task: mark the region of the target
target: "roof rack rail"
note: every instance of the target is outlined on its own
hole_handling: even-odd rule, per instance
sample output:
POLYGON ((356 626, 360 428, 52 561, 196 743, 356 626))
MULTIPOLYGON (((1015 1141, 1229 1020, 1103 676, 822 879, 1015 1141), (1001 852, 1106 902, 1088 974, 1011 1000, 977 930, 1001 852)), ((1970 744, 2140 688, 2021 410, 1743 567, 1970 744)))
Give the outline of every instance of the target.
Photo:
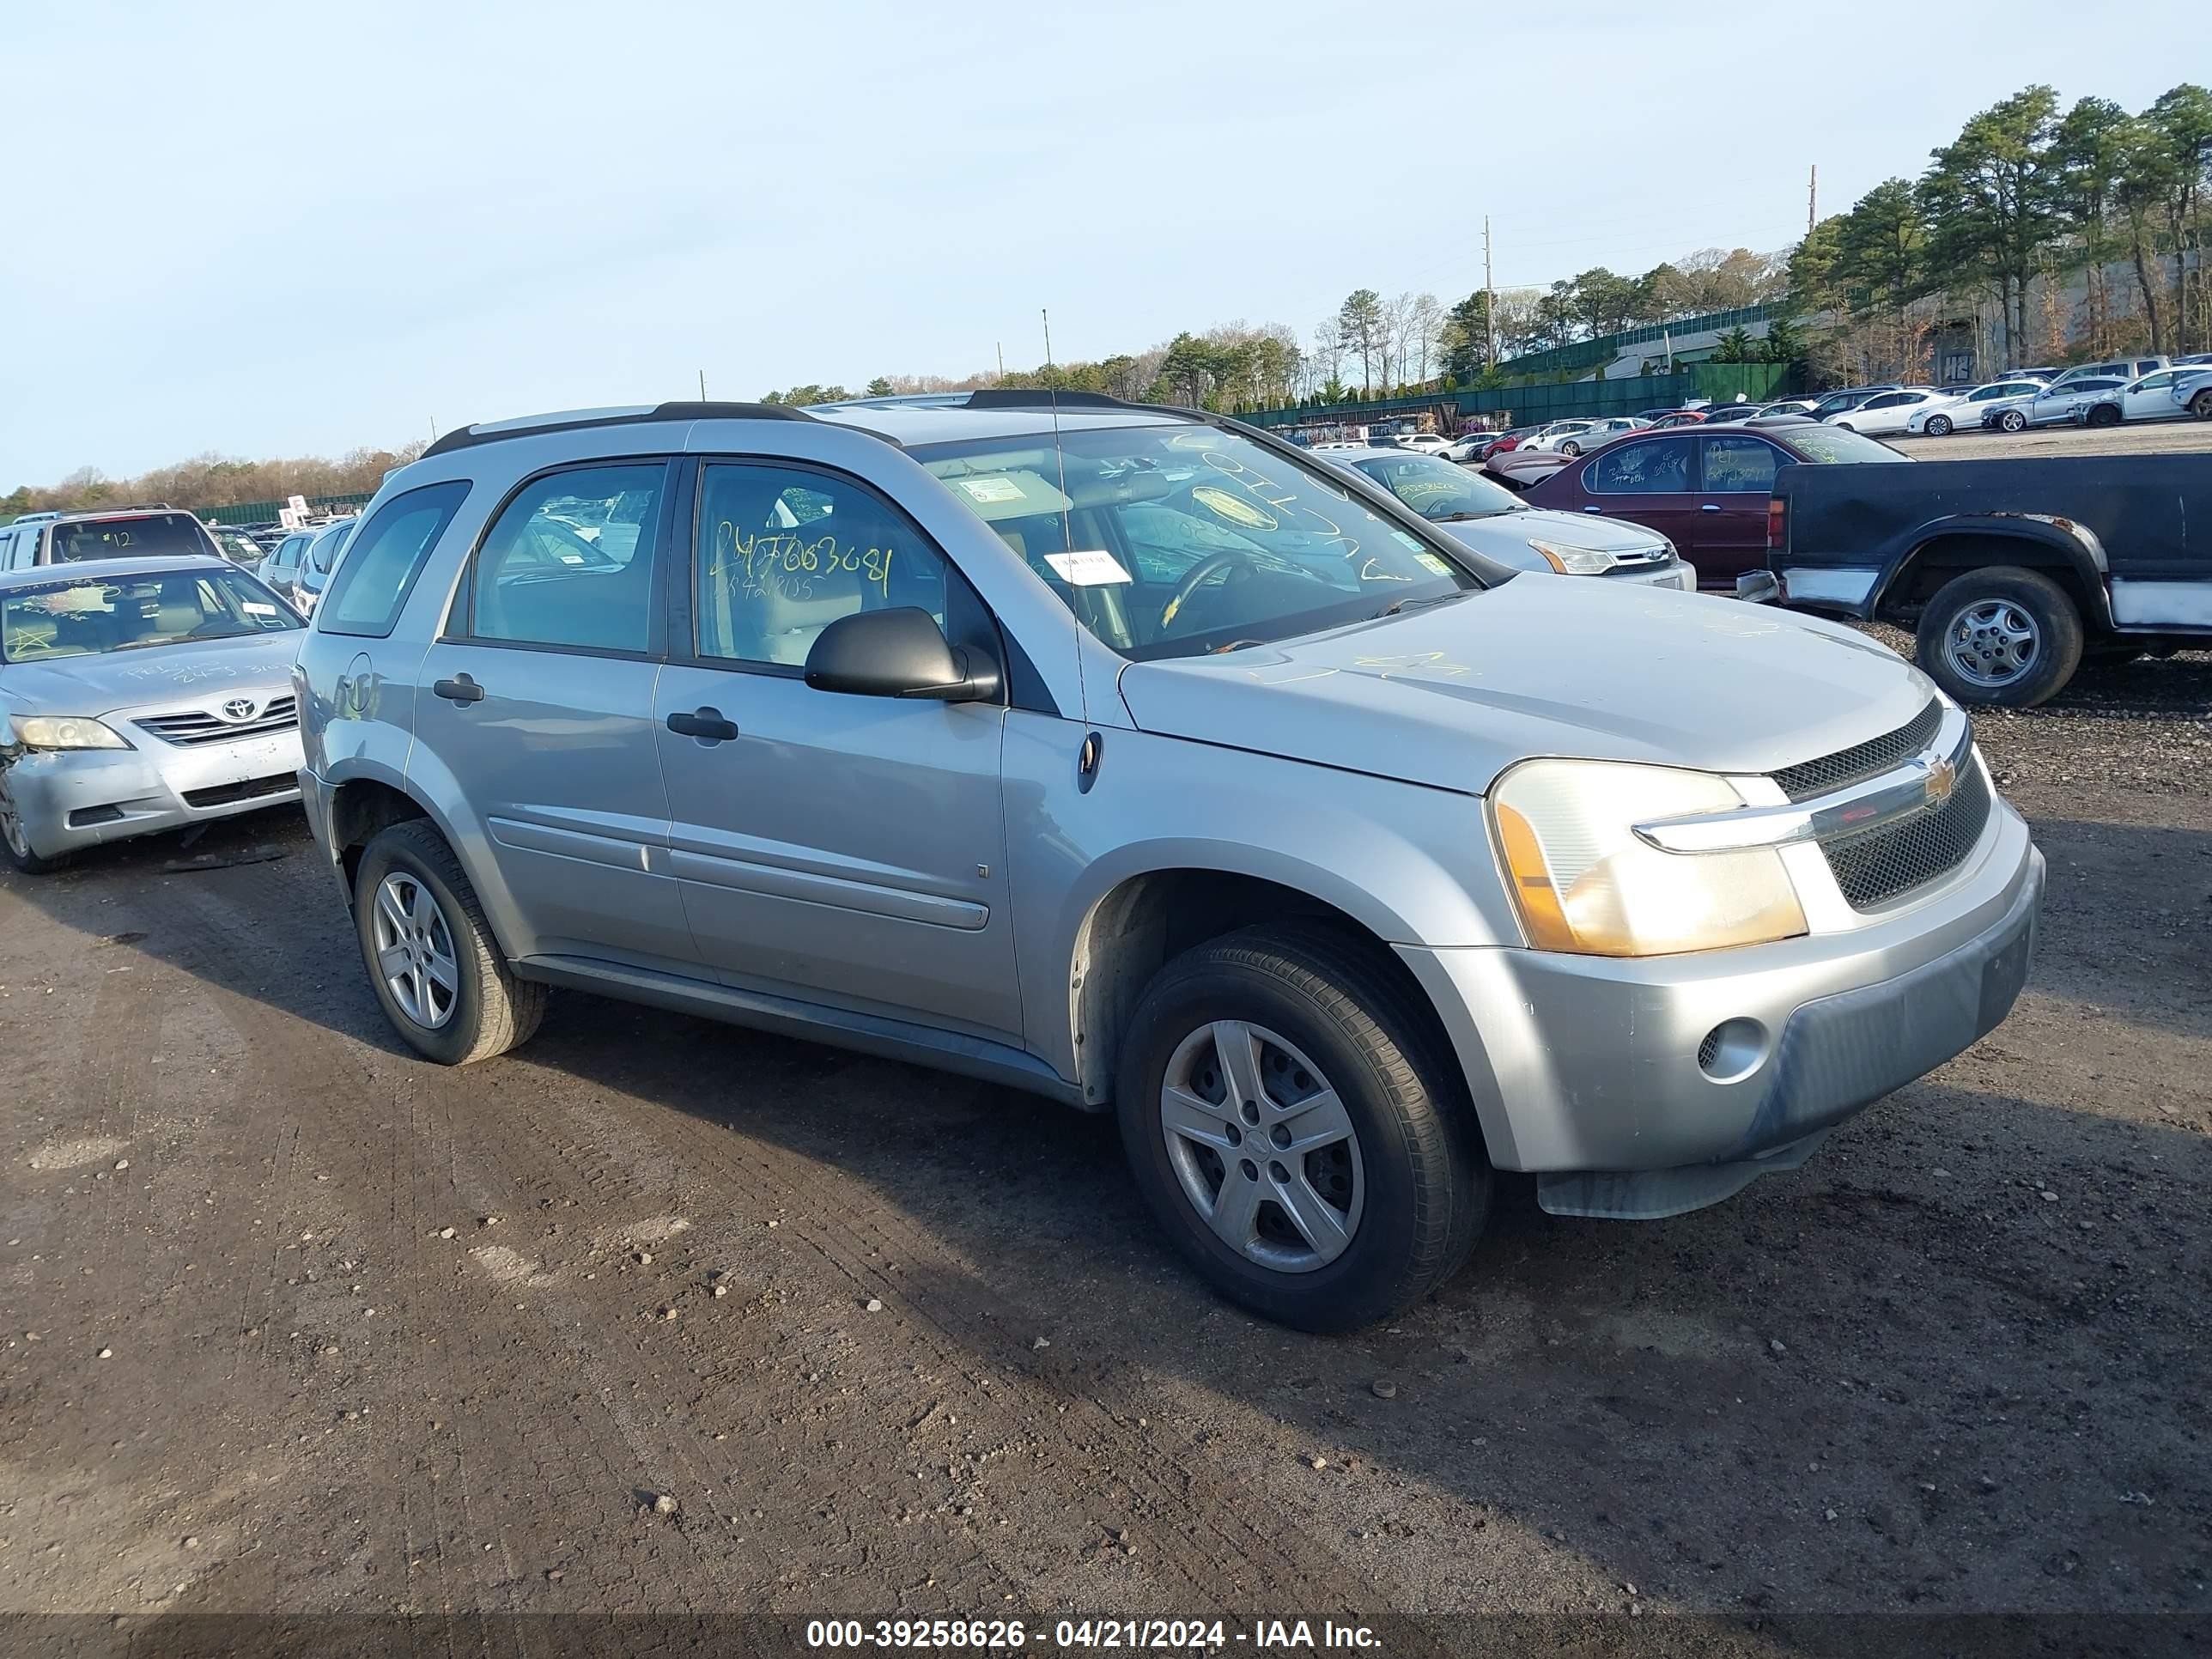
POLYGON ((1095 409, 1173 415, 1193 420, 1205 420, 1206 411, 1132 401, 1097 392, 1036 388, 982 388, 970 393, 965 407, 980 410, 1003 409, 1095 409))
POLYGON ((437 440, 422 453, 424 459, 487 442, 601 427, 675 421, 747 419, 813 421, 816 417, 793 405, 690 400, 615 411, 580 412, 574 418, 550 418, 538 424, 528 422, 483 423, 457 428, 437 440))

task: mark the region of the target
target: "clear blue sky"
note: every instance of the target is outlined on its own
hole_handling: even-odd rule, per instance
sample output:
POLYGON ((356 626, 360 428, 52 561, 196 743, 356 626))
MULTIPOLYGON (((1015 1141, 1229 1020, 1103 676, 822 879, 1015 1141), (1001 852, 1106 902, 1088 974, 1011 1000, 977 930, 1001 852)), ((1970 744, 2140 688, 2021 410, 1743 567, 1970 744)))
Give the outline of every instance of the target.
POLYGON ((208 450, 252 457, 328 453, 536 410, 696 396, 754 397, 773 386, 985 368, 1041 362, 1038 307, 1049 305, 1059 358, 1095 357, 1235 319, 1310 325, 1355 286, 1461 296, 1480 283, 1480 218, 1492 216, 1499 285, 1548 281, 1599 264, 1627 272, 1709 244, 1781 249, 1802 232, 1808 165, 1818 162, 1824 212, 1923 161, 1974 111, 2034 80, 2139 107, 2174 82, 2212 75, 2197 3, 1838 3, 1802 6, 1293 3, 650 4, 109 5, 82 0, 0 3, 0 197, 15 234, 0 266, 0 492, 90 464, 117 477, 208 450), (1775 112, 1724 140, 1695 140, 1702 117, 1748 107, 1775 112))

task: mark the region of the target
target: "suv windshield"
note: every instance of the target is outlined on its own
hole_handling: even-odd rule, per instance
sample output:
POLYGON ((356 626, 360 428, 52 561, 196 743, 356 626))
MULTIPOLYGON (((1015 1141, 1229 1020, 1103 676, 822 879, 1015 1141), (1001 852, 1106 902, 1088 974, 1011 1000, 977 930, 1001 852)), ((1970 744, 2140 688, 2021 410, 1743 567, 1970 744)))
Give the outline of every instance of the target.
POLYGON ((258 634, 301 627, 299 619, 257 582, 234 568, 159 571, 130 577, 64 580, 0 592, 0 661, 25 662, 258 634))
POLYGON ((1844 427, 1791 429, 1787 435, 1787 442, 1799 460, 1815 464, 1910 461, 1915 458, 1844 427))
POLYGON ((1350 463, 1431 522, 1457 522, 1528 510, 1513 493, 1453 463, 1433 456, 1409 453, 1402 457, 1368 458, 1350 463))
POLYGON ((1179 423, 1064 431, 1057 447, 1048 434, 918 447, 913 453, 1044 579, 1093 635, 1131 659, 1188 655, 1275 641, 1376 617, 1395 606, 1451 599, 1480 585, 1440 550, 1370 508, 1321 472, 1226 430, 1179 423))
POLYGON ((201 556, 214 550, 198 520, 187 512, 167 512, 57 522, 51 535, 52 562, 117 557, 161 557, 201 556))

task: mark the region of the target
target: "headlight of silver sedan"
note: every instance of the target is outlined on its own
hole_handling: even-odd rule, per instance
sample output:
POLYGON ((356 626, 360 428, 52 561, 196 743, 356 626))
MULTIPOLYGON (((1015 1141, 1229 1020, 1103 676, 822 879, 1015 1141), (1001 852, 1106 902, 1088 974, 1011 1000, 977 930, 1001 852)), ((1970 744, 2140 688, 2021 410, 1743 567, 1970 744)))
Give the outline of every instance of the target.
POLYGON ((1602 575, 1615 568, 1619 561, 1613 553, 1598 550, 1578 548, 1562 544, 1532 538, 1528 544, 1559 574, 1583 576, 1602 575))
POLYGON ((118 750, 131 746, 116 732, 99 720, 87 717, 16 715, 11 720, 18 741, 27 748, 41 750, 118 750))

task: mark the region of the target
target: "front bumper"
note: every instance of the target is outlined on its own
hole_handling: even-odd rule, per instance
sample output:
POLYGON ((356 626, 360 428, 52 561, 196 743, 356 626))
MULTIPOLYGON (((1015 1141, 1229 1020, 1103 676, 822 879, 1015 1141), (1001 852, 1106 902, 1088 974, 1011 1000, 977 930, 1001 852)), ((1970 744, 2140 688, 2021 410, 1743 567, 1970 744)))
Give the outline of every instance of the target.
POLYGON ((222 744, 171 748, 149 738, 133 750, 21 751, 6 764, 9 793, 33 852, 44 857, 298 801, 296 775, 303 754, 296 729, 222 744))
POLYGON ((1980 847, 1936 896, 1859 927, 1743 949, 1638 960, 1579 957, 1519 949, 1399 950, 1441 1012, 1468 1078, 1492 1160, 1501 1167, 1537 1173, 1543 1206, 1563 1212, 1651 1218, 1718 1201, 1767 1169, 1794 1166, 1832 1127, 1962 1051, 2006 1018, 2023 983, 2033 946, 2045 867, 2018 813, 1999 800, 1980 847), (1724 1026, 1727 1036, 1702 1064, 1700 1048, 1724 1026))

